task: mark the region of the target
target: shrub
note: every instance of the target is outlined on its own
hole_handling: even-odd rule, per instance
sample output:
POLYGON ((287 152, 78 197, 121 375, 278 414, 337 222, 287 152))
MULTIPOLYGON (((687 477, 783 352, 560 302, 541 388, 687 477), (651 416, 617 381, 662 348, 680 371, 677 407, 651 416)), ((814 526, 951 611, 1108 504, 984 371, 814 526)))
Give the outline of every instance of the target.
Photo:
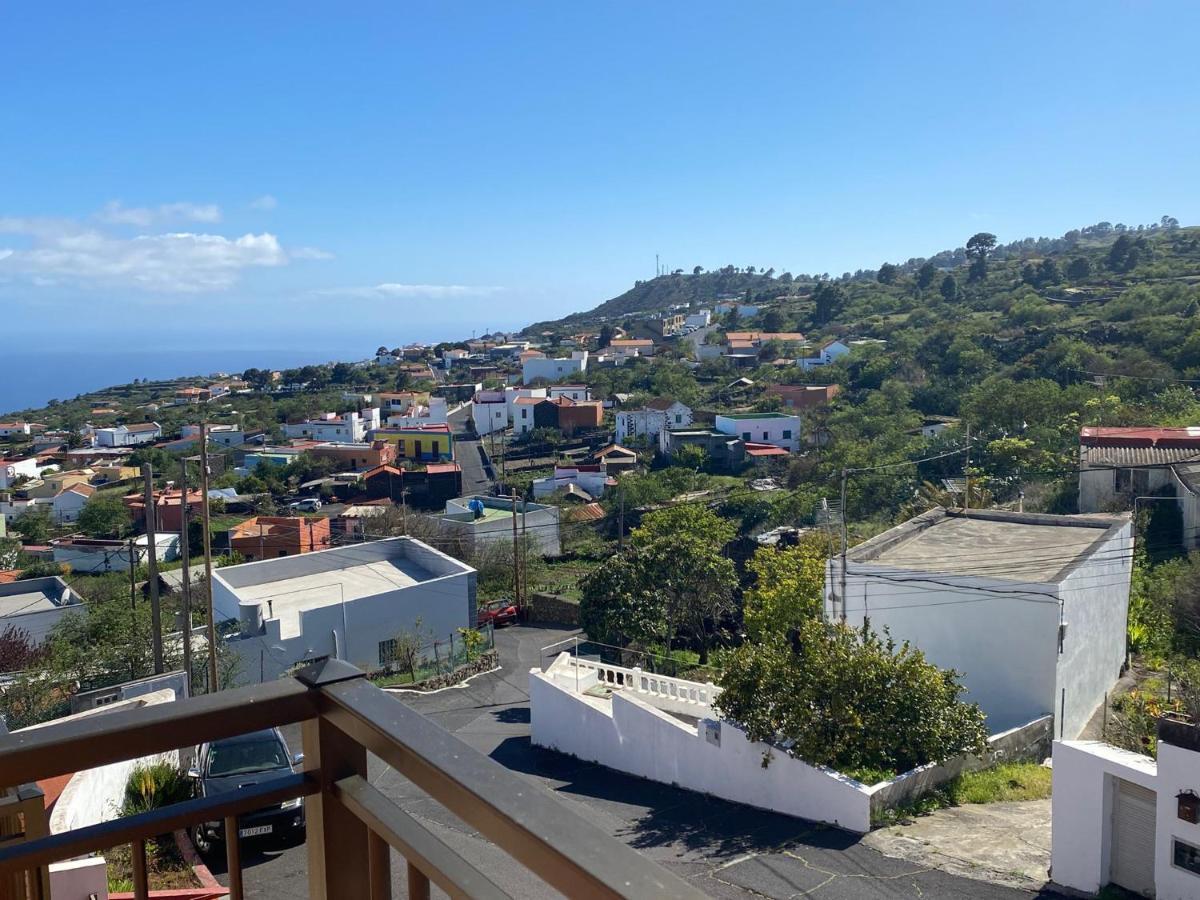
POLYGON ((167 762, 161 761, 145 765, 137 765, 131 773, 126 785, 121 811, 122 817, 148 811, 186 800, 192 796, 192 783, 178 767, 167 762))

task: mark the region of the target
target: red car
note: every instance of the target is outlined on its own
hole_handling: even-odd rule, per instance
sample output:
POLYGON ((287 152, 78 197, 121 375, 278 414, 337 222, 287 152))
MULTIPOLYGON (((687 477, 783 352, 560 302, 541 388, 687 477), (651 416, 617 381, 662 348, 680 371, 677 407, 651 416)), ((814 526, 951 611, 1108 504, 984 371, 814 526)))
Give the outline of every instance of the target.
POLYGON ((477 624, 481 626, 491 623, 493 627, 516 622, 518 615, 518 607, 510 601, 501 600, 488 603, 478 609, 477 624))

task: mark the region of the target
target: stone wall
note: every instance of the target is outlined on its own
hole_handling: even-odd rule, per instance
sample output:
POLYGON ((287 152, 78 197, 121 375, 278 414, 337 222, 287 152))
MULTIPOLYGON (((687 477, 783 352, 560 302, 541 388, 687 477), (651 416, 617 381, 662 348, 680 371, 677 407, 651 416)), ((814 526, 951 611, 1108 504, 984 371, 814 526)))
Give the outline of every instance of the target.
POLYGON ((579 604, 552 594, 532 593, 524 610, 525 621, 578 627, 580 623, 580 613, 579 604))
POLYGON ((459 683, 477 674, 495 669, 499 666, 499 658, 496 649, 490 649, 485 651, 475 660, 460 666, 448 673, 434 676, 412 684, 403 686, 403 690, 428 691, 433 691, 459 683))

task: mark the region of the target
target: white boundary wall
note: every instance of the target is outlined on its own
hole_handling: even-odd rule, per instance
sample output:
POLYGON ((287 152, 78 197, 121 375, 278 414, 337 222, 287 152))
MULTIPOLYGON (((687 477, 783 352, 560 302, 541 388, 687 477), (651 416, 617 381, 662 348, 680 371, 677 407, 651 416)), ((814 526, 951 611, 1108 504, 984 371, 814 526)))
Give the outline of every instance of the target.
MULTIPOLYGON (((616 691, 609 700, 592 699, 574 692, 574 672, 559 676, 571 686, 560 684, 555 677, 536 669, 530 672, 531 733, 533 743, 634 775, 757 807, 834 825, 860 834, 870 830, 871 799, 869 789, 848 777, 822 767, 814 767, 783 752, 749 740, 743 732, 728 723, 705 718, 697 729, 655 707, 636 692, 616 691), (764 755, 770 752, 769 765, 763 767, 764 755)), ((708 716, 708 704, 689 702, 692 715, 708 716)), ((591 678, 598 682, 599 670, 593 668, 591 678)))

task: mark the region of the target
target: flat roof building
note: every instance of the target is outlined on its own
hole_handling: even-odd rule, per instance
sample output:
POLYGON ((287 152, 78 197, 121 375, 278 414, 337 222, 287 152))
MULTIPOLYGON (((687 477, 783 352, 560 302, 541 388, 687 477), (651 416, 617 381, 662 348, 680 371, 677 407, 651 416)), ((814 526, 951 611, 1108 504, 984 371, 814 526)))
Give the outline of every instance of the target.
POLYGON ((472 568, 414 538, 401 537, 221 568, 213 573, 213 604, 220 621, 237 623, 237 630, 226 642, 243 660, 236 678, 246 684, 276 678, 299 664, 333 656, 370 671, 390 663, 396 636, 419 627, 429 640, 445 641, 460 628, 474 627, 476 612, 476 573, 472 568))
POLYGON ((27 632, 32 643, 41 644, 59 620, 81 601, 60 577, 49 576, 20 580, 0 585, 0 633, 11 627, 27 632))
POLYGON ((934 664, 962 672, 968 701, 978 702, 988 719, 989 731, 996 733, 1050 714, 1056 716, 1055 735, 1072 739, 1080 732, 1116 681, 1123 665, 1133 545, 1131 516, 1059 516, 992 510, 949 510, 936 507, 849 550, 843 587, 840 559, 834 556, 827 564, 826 612, 856 628, 868 620, 872 628, 920 648, 934 664))

